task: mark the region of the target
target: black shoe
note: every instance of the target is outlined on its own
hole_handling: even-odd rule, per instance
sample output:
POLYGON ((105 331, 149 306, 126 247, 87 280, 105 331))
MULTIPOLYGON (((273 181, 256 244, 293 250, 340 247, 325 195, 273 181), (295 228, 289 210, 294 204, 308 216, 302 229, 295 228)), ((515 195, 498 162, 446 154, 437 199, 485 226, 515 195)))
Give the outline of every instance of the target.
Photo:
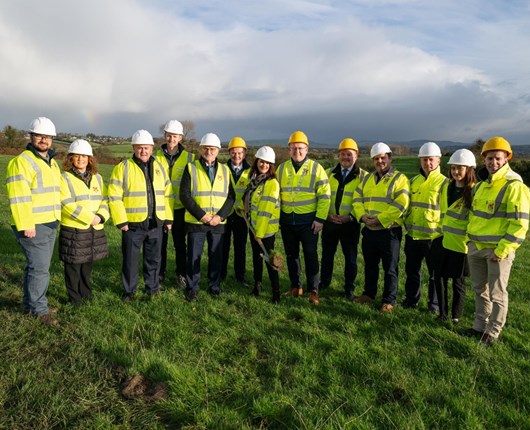
POLYGON ((321 281, 318 285, 318 289, 319 291, 322 290, 329 288, 329 284, 323 284, 321 281))
POLYGON ((124 293, 122 296, 122 301, 126 303, 130 303, 131 302, 134 300, 134 293, 124 293))
POLYGON ((218 287, 214 287, 209 290, 209 294, 214 297, 216 297, 220 296, 221 292, 221 289, 218 287))
POLYGON ((439 315, 435 318, 436 321, 444 323, 442 322, 444 322, 448 321, 448 317, 447 316, 439 315))
POLYGON ((262 283, 260 282, 255 282, 254 287, 251 293, 254 296, 259 296, 262 288, 262 283))
POLYGON ((344 295, 347 300, 352 301, 353 301, 354 296, 353 291, 349 290, 346 290, 344 295))
POLYGON ((417 308, 417 304, 418 303, 414 304, 405 300, 402 304, 402 307, 406 309, 413 309, 417 308))
POLYGON ((472 328, 466 328, 468 329, 463 329, 458 331, 458 335, 466 337, 471 337, 475 338, 479 340, 484 336, 484 332, 478 331, 472 328))
POLYGON ((189 290, 186 294, 186 299, 188 302, 192 302, 196 300, 197 298, 197 292, 193 291, 194 290, 189 290))

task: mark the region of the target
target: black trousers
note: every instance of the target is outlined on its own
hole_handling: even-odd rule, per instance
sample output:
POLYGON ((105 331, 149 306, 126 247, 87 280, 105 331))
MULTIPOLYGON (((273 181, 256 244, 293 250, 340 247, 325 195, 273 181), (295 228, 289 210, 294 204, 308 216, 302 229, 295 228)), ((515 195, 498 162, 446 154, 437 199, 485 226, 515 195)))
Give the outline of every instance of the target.
POLYGON ((91 275, 93 266, 93 262, 90 262, 78 264, 65 262, 64 266, 65 282, 69 300, 73 305, 80 305, 83 300, 88 300, 92 298, 91 281, 91 275))
MULTIPOLYGON (((261 256, 263 250, 251 234, 251 242, 253 261, 253 276, 255 282, 262 282, 264 260, 261 256)), ((273 269, 270 265, 265 263, 273 291, 279 292, 280 288, 278 271, 273 269)), ((269 254, 273 249, 274 251, 275 235, 262 239, 262 243, 269 254)))
POLYGON ((397 296, 399 268, 400 248, 402 237, 402 231, 401 227, 397 227, 389 229, 373 230, 364 227, 362 230, 362 249, 365 265, 365 284, 363 294, 375 299, 377 294, 379 275, 379 263, 382 262, 384 274, 384 287, 382 297, 382 303, 394 304, 397 296))
POLYGON ((319 263, 317 246, 318 244, 318 235, 314 234, 311 228, 311 224, 295 225, 281 224, 281 234, 285 250, 291 288, 302 288, 301 273, 300 246, 301 244, 304 256, 305 270, 307 285, 308 292, 318 291, 319 275, 319 263))
POLYGON ((344 289, 346 293, 352 293, 354 289, 354 284, 357 274, 358 268, 357 264, 358 246, 360 235, 360 225, 355 221, 344 224, 336 224, 329 222, 325 223, 322 233, 322 249, 321 272, 320 276, 322 285, 329 286, 332 280, 334 264, 334 260, 338 245, 340 243, 344 257, 344 289))
POLYGON ((415 240, 406 234, 404 251, 406 257, 405 270, 406 274, 405 291, 405 299, 404 304, 408 306, 415 306, 419 303, 421 294, 421 270, 422 262, 425 258, 429 276, 428 285, 428 307, 430 311, 438 311, 438 302, 434 280, 433 267, 433 263, 431 255, 432 240, 415 240))
POLYGON ((248 228, 244 218, 234 213, 227 218, 227 220, 223 237, 223 260, 221 274, 221 278, 226 279, 228 272, 228 263, 229 259, 231 242, 233 236, 234 258, 234 271, 236 280, 243 282, 245 280, 246 268, 246 249, 248 233, 248 228))
POLYGON ((148 230, 137 229, 135 230, 122 231, 122 252, 123 256, 122 273, 122 280, 126 294, 131 294, 135 292, 138 286, 139 266, 139 260, 141 251, 143 251, 143 273, 145 289, 146 293, 151 294, 159 290, 160 249, 162 242, 162 227, 158 227, 148 230))
MULTIPOLYGON (((185 208, 174 210, 174 218, 171 233, 173 239, 173 243, 175 251, 176 267, 175 272, 177 276, 186 276, 186 255, 187 251, 186 246, 186 237, 184 216, 185 214, 185 208)), ((169 231, 163 230, 161 253, 160 272, 160 276, 164 276, 166 271, 167 263, 167 249, 169 237, 169 231)))
POLYGON ((187 292, 193 291, 194 293, 198 293, 200 289, 201 259, 205 241, 207 242, 208 250, 208 288, 209 292, 218 292, 220 288, 221 276, 222 254, 223 250, 222 247, 223 233, 218 233, 210 231, 189 231, 187 244, 188 248, 187 263, 187 271, 186 275, 187 283, 187 292))

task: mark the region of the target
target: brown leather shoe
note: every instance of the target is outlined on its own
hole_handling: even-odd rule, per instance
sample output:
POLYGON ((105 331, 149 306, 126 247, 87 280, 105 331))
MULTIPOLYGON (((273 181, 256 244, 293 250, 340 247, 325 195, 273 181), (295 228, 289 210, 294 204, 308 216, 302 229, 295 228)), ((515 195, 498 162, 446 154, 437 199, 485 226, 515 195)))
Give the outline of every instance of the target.
POLYGON ((360 296, 355 296, 353 300, 354 303, 362 304, 371 303, 375 300, 372 298, 364 294, 360 296))
POLYGON ((292 288, 292 289, 284 294, 287 296, 299 297, 303 295, 303 289, 301 288, 292 288))
POLYGON ((44 314, 46 315, 41 315, 36 318, 42 323, 42 324, 50 326, 54 326, 58 325, 59 321, 49 314, 44 314))
POLYGON ((48 305, 48 310, 49 314, 55 314, 59 313, 59 309, 57 307, 49 306, 48 305))
POLYGON ((388 303, 385 303, 381 306, 380 311, 382 313, 392 313, 393 311, 394 306, 393 305, 388 303))
POLYGON ((309 302, 313 304, 318 305, 319 303, 318 291, 314 291, 309 293, 309 302))

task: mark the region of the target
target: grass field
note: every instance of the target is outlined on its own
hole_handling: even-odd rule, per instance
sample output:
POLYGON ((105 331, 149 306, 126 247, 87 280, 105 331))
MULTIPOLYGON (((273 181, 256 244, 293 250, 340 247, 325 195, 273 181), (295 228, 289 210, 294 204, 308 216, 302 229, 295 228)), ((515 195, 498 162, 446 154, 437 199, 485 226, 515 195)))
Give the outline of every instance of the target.
MULTIPOLYGON (((260 298, 250 297, 249 292, 229 279, 220 298, 214 299, 203 292, 192 305, 168 281, 161 296, 124 305, 120 299, 120 237, 116 227, 107 226, 111 258, 97 263, 94 272, 94 300, 79 309, 67 304, 61 264, 55 255, 51 268, 50 303, 60 308, 58 328, 48 328, 21 313, 21 284, 24 261, 9 225, 9 212, 4 186, 1 193, 0 294, 0 429, 374 429, 443 429, 530 428, 529 344, 530 318, 527 272, 530 248, 526 241, 517 253, 510 284, 510 311, 502 342, 489 349, 470 339, 457 336, 450 325, 438 324, 426 310, 425 296, 418 311, 397 307, 393 315, 381 315, 375 306, 354 305, 342 298, 343 264, 339 253, 336 259, 336 273, 330 289, 321 293, 321 306, 311 306, 306 299, 283 298, 279 305, 270 304, 269 284, 265 274, 265 290, 260 298), (155 401, 143 396, 128 400, 121 395, 122 381, 135 374, 167 387, 167 398, 155 401)), ((469 290, 463 326, 471 324, 474 304, 469 290)), ((412 158, 395 162, 402 171, 417 170, 412 158)), ((360 255, 356 294, 360 292, 363 281, 363 261, 360 255)), ((0 175, 4 178, 8 158, 0 155, 0 175)), ((282 290, 289 289, 287 273, 281 273, 282 290)), ((101 171, 107 179, 113 166, 102 166, 101 171)), ((399 299, 403 296, 403 273, 401 269, 399 299)), ((251 280, 251 266, 247 259, 247 276, 251 280)))

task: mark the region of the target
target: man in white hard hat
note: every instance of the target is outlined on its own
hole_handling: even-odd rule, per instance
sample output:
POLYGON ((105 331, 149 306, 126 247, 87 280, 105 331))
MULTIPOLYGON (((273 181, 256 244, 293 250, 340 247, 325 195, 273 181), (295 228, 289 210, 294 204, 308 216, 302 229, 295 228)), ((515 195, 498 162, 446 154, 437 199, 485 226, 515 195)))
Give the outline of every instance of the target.
POLYGON ((49 270, 58 227, 61 217, 60 185, 61 179, 60 168, 54 159, 55 153, 51 148, 53 138, 56 134, 55 126, 51 120, 45 117, 37 117, 29 126, 30 140, 25 151, 10 161, 7 168, 6 182, 11 214, 11 224, 17 240, 24 253, 26 260, 26 266, 24 270, 23 295, 23 312, 38 318, 45 325, 55 325, 59 322, 51 314, 58 310, 48 306, 46 294, 49 286, 50 274, 49 270))
POLYGON ((421 287, 421 274, 422 260, 426 262, 429 274, 428 293, 428 310, 433 313, 438 312, 439 308, 434 277, 434 267, 431 255, 431 248, 434 239, 442 236, 441 214, 446 210, 446 203, 442 198, 443 189, 449 184, 448 178, 442 174, 440 169, 441 151, 438 145, 433 142, 426 142, 420 148, 418 155, 420 162, 420 173, 410 180, 411 194, 410 204, 405 217, 405 226, 407 231, 404 250, 406 258, 405 269, 406 275, 404 308, 414 308, 419 304, 421 287))
POLYGON ((185 209, 185 221, 188 240, 187 245, 187 278, 186 297, 187 301, 194 301, 197 297, 200 289, 199 285, 201 268, 201 258, 205 240, 208 245, 208 291, 211 296, 219 296, 221 291, 222 241, 226 220, 232 209, 235 199, 235 194, 230 179, 230 173, 228 167, 217 160, 221 146, 219 137, 213 133, 208 133, 201 138, 199 149, 200 158, 193 162, 189 163, 182 177, 180 192, 180 197, 185 209))
MULTIPOLYGON (((188 163, 194 161, 194 155, 186 150, 183 145, 183 126, 178 120, 169 120, 164 127, 164 136, 165 142, 156 153, 156 158, 162 165, 165 169, 171 181, 172 188, 170 201, 173 211, 173 224, 171 231, 175 253, 176 266, 177 286, 183 289, 186 285, 186 240, 184 216, 184 207, 180 199, 180 184, 183 173, 188 163)), ((163 238, 161 252, 160 283, 164 281, 167 262, 167 249, 169 234, 168 229, 163 229, 163 238)))
MULTIPOLYGON (((244 219, 233 209, 231 214, 228 216, 223 239, 223 262, 221 274, 222 279, 226 279, 228 272, 228 266, 231 242, 233 236, 233 247, 234 253, 233 262, 235 278, 238 283, 242 285, 247 286, 245 278, 246 274, 246 258, 248 234, 248 228, 244 219)), ((249 181, 250 164, 246 161, 247 145, 243 138, 236 136, 229 141, 228 148, 230 159, 226 162, 231 174, 231 182, 235 192, 235 199, 234 208, 238 207, 249 181)))
POLYGON ((141 251, 143 250, 143 271, 145 291, 149 297, 159 295, 159 266, 162 241, 162 231, 163 227, 169 230, 172 225, 173 213, 170 201, 171 189, 171 182, 162 165, 152 156, 154 147, 152 135, 147 130, 138 130, 132 135, 133 157, 123 161, 114 167, 108 187, 109 207, 114 224, 122 231, 122 252, 123 256, 122 271, 122 279, 124 290, 123 300, 129 302, 133 300, 138 286, 139 271, 138 266, 141 251))
POLYGON ((365 282, 363 295, 354 297, 354 303, 366 304, 374 302, 377 294, 379 275, 379 262, 382 262, 384 273, 384 285, 380 313, 392 313, 397 296, 399 272, 398 268, 402 235, 403 218, 409 204, 409 181, 407 177, 392 166, 392 152, 389 146, 382 141, 372 146, 370 153, 376 171, 366 176, 355 192, 353 204, 355 215, 360 223, 364 223, 362 230, 362 248, 365 264, 365 282))
POLYGON ((358 151, 357 143, 352 138, 344 138, 338 146, 338 163, 335 167, 327 169, 331 190, 331 202, 328 215, 323 229, 322 240, 321 283, 318 290, 328 288, 332 280, 337 248, 340 243, 344 258, 344 295, 349 300, 353 300, 354 283, 357 275, 357 264, 358 246, 360 235, 360 225, 353 214, 353 198, 354 192, 368 173, 357 165, 358 151))

